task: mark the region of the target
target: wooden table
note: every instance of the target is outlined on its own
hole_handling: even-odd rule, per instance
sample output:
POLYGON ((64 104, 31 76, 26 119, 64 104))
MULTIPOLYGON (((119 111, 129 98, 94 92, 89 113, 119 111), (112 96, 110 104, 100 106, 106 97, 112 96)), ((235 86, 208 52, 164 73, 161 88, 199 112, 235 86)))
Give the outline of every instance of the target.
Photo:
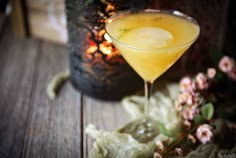
POLYGON ((130 119, 118 102, 103 102, 85 96, 73 88, 69 82, 65 84, 56 100, 49 100, 46 91, 47 86, 49 82, 55 74, 68 68, 68 54, 65 46, 57 45, 38 40, 28 39, 22 39, 14 35, 9 29, 5 29, 4 33, 0 36, 0 158, 86 158, 93 142, 84 132, 85 127, 90 123, 95 124, 97 128, 108 130, 112 130, 119 127, 130 119))

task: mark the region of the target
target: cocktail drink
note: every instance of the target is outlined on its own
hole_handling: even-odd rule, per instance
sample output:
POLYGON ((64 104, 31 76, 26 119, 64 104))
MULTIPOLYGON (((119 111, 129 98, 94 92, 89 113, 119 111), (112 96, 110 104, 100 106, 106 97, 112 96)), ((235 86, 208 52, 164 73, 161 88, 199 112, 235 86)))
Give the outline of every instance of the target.
POLYGON ((181 56, 193 43, 197 38, 199 36, 200 30, 198 23, 192 18, 180 12, 176 11, 154 10, 142 10, 140 11, 124 11, 117 14, 108 19, 106 26, 106 30, 114 44, 117 47, 124 58, 130 65, 145 81, 145 93, 146 99, 144 120, 140 122, 140 126, 146 127, 144 129, 140 128, 140 134, 145 134, 153 128, 148 116, 149 112, 148 107, 149 100, 151 95, 152 83, 178 60, 181 56))

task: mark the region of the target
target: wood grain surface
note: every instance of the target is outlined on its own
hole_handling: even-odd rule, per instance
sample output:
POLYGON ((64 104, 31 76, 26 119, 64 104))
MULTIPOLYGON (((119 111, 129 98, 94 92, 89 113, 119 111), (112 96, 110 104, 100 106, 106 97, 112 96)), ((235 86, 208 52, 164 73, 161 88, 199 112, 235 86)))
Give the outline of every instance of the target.
POLYGON ((110 131, 122 126, 122 124, 130 119, 121 106, 119 102, 107 102, 94 99, 86 96, 75 90, 68 81, 64 84, 56 100, 50 100, 46 94, 47 85, 55 74, 68 68, 68 59, 67 48, 63 46, 44 42, 39 40, 25 39, 15 36, 9 29, 5 29, 5 31, 0 39, 0 158, 86 158, 94 140, 89 138, 84 131, 87 125, 91 123, 100 129, 110 130, 110 131))
MULTIPOLYGON (((130 120, 130 119, 124 110, 121 106, 119 102, 114 102, 96 101, 93 99, 89 97, 83 96, 82 104, 84 105, 83 108, 83 122, 84 126, 83 130, 89 124, 93 124, 99 129, 103 129, 109 131, 115 130, 123 125, 128 121, 130 120)), ((89 151, 92 147, 93 140, 84 133, 83 138, 83 157, 87 157, 89 151)))
POLYGON ((0 158, 16 158, 21 157, 24 142, 24 138, 26 130, 26 126, 28 118, 28 112, 30 108, 30 104, 32 95, 34 75, 35 65, 37 53, 38 42, 31 40, 20 39, 19 37, 15 37, 11 32, 7 32, 2 36, 0 43, 0 158))
POLYGON ((27 126, 26 129, 26 136, 23 157, 31 158, 38 157, 42 157, 49 158, 56 157, 61 158, 80 157, 81 133, 81 124, 80 119, 81 115, 80 104, 80 100, 81 96, 73 89, 69 83, 66 83, 62 88, 61 92, 56 100, 49 100, 46 93, 46 89, 47 85, 52 78, 55 74, 66 69, 67 65, 67 55, 65 47, 53 45, 46 43, 42 43, 38 58, 37 70, 35 72, 36 78, 34 83, 34 93, 32 97, 32 103, 27 126))

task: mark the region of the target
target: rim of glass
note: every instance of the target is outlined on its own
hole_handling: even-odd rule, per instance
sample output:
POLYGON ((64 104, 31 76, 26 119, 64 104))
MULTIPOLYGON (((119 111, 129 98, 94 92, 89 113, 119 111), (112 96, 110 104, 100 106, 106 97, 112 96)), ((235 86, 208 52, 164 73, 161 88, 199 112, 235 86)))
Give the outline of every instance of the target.
POLYGON ((107 21, 105 25, 105 28, 106 32, 109 36, 111 38, 115 41, 129 48, 135 49, 137 50, 152 51, 165 50, 169 50, 174 49, 188 45, 196 41, 200 34, 200 26, 198 22, 195 19, 188 15, 179 11, 175 10, 163 10, 153 9, 135 10, 130 9, 128 10, 120 11, 116 13, 107 19, 107 21), (107 30, 107 26, 113 19, 118 18, 123 15, 137 13, 142 13, 140 12, 158 13, 164 13, 176 16, 182 18, 191 22, 197 25, 199 29, 198 35, 196 37, 189 41, 182 44, 167 48, 148 49, 141 48, 133 46, 127 45, 126 43, 122 42, 121 41, 116 39, 112 36, 111 35, 107 30))

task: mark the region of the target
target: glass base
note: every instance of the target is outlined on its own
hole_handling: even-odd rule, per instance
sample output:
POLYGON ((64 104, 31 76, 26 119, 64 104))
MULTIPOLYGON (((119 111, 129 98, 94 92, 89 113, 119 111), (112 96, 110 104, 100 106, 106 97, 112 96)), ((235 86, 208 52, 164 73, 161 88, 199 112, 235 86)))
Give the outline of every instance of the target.
POLYGON ((122 129, 121 132, 130 134, 137 140, 141 143, 146 143, 153 140, 159 133, 157 125, 157 122, 148 117, 144 117, 129 124, 122 129))

